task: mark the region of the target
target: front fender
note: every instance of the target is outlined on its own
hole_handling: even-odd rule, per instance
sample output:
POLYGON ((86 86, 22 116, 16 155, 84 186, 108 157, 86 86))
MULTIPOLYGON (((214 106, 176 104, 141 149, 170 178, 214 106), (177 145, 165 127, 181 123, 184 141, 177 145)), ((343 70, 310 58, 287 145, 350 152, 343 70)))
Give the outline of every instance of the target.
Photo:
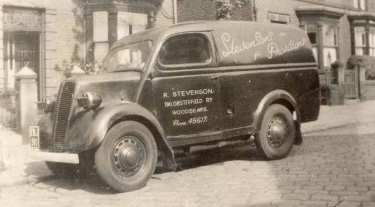
POLYGON ((175 170, 176 166, 173 150, 169 145, 165 138, 164 131, 162 127, 156 117, 146 109, 139 105, 135 103, 125 103, 104 108, 97 112, 95 118, 91 124, 86 132, 87 142, 87 150, 98 147, 104 139, 106 134, 110 128, 114 126, 116 123, 127 120, 133 120, 138 121, 147 126, 151 130, 154 135, 160 151, 164 157, 163 158, 164 164, 170 169, 175 170))

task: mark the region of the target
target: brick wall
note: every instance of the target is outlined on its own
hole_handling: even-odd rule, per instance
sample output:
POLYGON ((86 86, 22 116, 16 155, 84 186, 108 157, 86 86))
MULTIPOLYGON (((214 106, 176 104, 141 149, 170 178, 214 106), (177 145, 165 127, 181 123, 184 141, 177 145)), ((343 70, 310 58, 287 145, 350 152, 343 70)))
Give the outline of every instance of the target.
POLYGON ((63 4, 58 7, 50 9, 46 12, 46 74, 46 95, 51 96, 57 92, 58 83, 64 78, 62 71, 58 71, 54 68, 57 66, 62 69, 64 61, 69 63, 73 60, 73 56, 78 56, 82 61, 84 56, 83 51, 83 47, 84 43, 79 41, 75 35, 73 31, 77 30, 79 31, 83 29, 76 20, 77 17, 74 15, 73 10, 77 8, 77 5, 70 0, 65 0, 63 4))
POLYGON ((216 18, 216 10, 215 3, 214 1, 206 0, 178 0, 178 5, 177 9, 178 17, 178 22, 197 20, 215 20, 216 18))
MULTIPOLYGON (((216 5, 214 0, 178 0, 178 22, 188 21, 201 20, 216 20, 216 5)), ((231 19, 236 20, 252 20, 252 12, 251 5, 249 4, 241 8, 233 8, 233 14, 231 19)), ((231 0, 233 4, 236 0, 231 0)))
POLYGON ((49 10, 46 13, 46 79, 46 95, 51 96, 57 92, 58 83, 64 78, 62 71, 57 71, 56 66, 62 69, 64 61, 70 63, 73 57, 77 55, 82 61, 84 56, 83 49, 84 42, 79 41, 73 31, 79 30, 78 31, 82 30, 78 17, 74 16, 73 9, 78 9, 78 7, 73 0, 64 0, 63 4, 54 7, 51 5, 49 10))
POLYGON ((294 0, 285 0, 276 2, 272 0, 257 0, 255 5, 256 9, 256 14, 257 18, 256 18, 258 22, 270 22, 269 18, 268 17, 269 12, 279 13, 282 14, 286 14, 290 16, 291 21, 290 23, 297 26, 299 25, 299 21, 295 13, 295 8, 298 6, 304 5, 305 4, 294 0))

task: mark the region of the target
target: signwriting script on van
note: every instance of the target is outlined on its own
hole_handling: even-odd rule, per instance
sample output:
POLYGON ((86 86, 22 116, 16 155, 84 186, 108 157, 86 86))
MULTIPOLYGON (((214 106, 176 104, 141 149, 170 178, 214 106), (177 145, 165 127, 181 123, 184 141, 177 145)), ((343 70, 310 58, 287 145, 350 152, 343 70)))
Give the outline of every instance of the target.
POLYGON ((302 48, 306 45, 307 41, 305 38, 298 39, 289 37, 283 32, 276 34, 272 32, 265 32, 257 31, 257 32, 245 34, 242 33, 238 34, 227 32, 223 32, 219 37, 218 43, 219 47, 222 47, 221 52, 221 63, 234 58, 235 56, 236 62, 247 64, 250 64, 260 59, 271 59, 275 57, 280 56, 286 53, 302 48))

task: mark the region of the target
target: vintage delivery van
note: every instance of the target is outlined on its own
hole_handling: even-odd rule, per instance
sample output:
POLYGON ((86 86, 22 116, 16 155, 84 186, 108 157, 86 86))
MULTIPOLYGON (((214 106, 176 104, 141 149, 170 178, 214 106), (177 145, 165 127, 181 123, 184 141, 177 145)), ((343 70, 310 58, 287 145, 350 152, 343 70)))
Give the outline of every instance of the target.
POLYGON ((74 78, 63 81, 60 86, 56 100, 49 103, 37 126, 32 126, 30 131, 39 132, 30 136, 32 147, 36 148, 46 157, 48 167, 55 173, 62 173, 69 164, 63 163, 55 155, 79 158, 80 165, 94 165, 99 175, 108 185, 120 192, 133 190, 144 186, 153 173, 158 160, 168 169, 176 169, 175 152, 183 150, 187 153, 192 146, 207 145, 219 146, 241 141, 245 143, 254 140, 259 151, 266 159, 279 159, 287 156, 293 145, 302 142, 300 123, 317 120, 319 112, 320 88, 316 64, 309 40, 304 31, 297 28, 285 25, 230 21, 218 21, 216 22, 191 22, 171 26, 167 28, 153 29, 126 37, 114 44, 104 62, 104 70, 101 74, 74 78))

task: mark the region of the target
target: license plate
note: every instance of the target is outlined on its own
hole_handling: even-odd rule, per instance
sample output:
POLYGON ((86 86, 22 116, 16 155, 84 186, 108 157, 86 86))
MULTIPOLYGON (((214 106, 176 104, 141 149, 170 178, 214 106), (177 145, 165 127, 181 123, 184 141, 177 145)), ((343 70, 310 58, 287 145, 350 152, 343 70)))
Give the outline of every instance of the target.
POLYGON ((35 150, 36 150, 40 148, 39 127, 40 126, 30 126, 29 129, 29 133, 31 148, 35 150))

